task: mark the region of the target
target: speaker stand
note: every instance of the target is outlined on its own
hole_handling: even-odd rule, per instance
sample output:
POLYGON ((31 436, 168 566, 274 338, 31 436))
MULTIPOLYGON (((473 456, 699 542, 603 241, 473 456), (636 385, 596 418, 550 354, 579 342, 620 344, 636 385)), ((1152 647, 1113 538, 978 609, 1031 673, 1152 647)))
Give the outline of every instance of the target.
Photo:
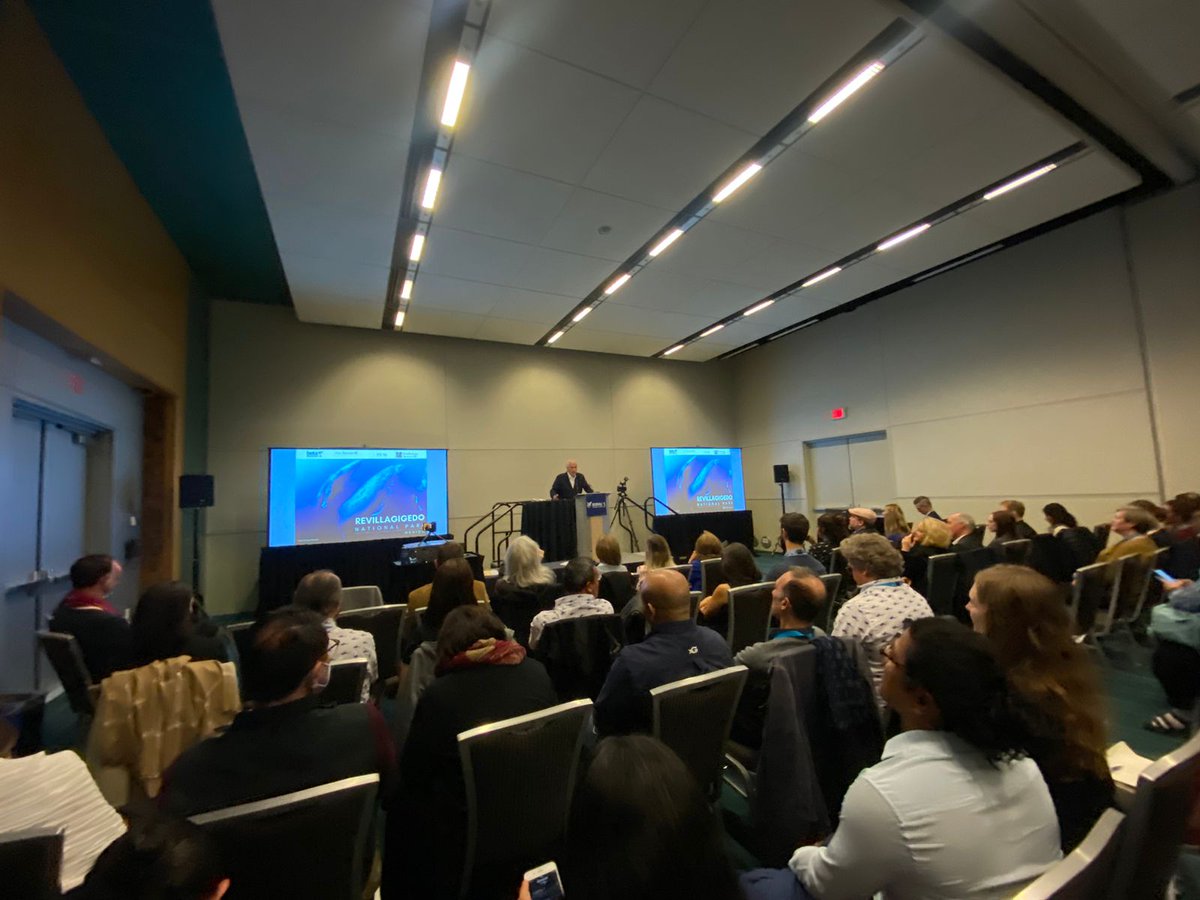
POLYGON ((200 527, 200 508, 195 507, 191 509, 192 515, 192 527, 193 531, 192 552, 192 586, 194 594, 200 594, 200 554, 199 547, 200 543, 199 539, 200 527))
POLYGON ((785 496, 784 483, 780 482, 779 486, 781 498, 781 510, 783 514, 787 513, 786 507, 785 496))

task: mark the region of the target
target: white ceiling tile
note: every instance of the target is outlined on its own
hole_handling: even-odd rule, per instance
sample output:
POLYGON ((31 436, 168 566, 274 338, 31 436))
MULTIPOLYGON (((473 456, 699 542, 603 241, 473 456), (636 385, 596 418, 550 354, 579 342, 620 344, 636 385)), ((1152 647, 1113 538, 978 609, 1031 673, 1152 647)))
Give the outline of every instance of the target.
POLYGON ((394 216, 371 215, 341 208, 308 203, 286 196, 275 196, 270 204, 269 215, 278 248, 283 253, 387 267, 391 264, 396 220, 394 216))
POLYGON ((566 333, 554 346, 553 350, 581 350, 639 356, 649 356, 662 347, 662 340, 651 336, 613 332, 577 326, 566 333))
POLYGON ((533 244, 541 239, 566 203, 572 192, 570 185, 471 158, 455 152, 450 158, 442 180, 434 213, 436 222, 441 226, 533 244))
POLYGON ((760 136, 765 133, 893 20, 893 12, 875 0, 754 0, 715 0, 709 3, 650 87, 653 94, 760 136))
POLYGON ((770 293, 806 274, 829 259, 828 252, 722 224, 709 216, 691 229, 670 248, 653 262, 650 267, 753 287, 764 294, 770 293))
POLYGON ((424 248, 418 280, 425 273, 446 275, 462 279, 514 286, 521 284, 521 274, 535 248, 527 244, 442 227, 435 222, 429 232, 424 248))
POLYGON ((321 321, 325 323, 377 327, 381 324, 389 272, 386 266, 373 266, 342 262, 290 253, 280 253, 299 319, 303 321, 321 321))
POLYGON ((644 95, 604 149, 584 181, 584 186, 648 204, 678 211, 693 199, 727 168, 736 162, 756 141, 756 136, 651 96, 644 95))
POLYGON ((576 305, 577 299, 552 294, 532 292, 515 288, 422 273, 418 279, 413 299, 414 305, 420 303, 439 308, 487 315, 521 321, 540 323, 541 331, 538 336, 576 305))
POLYGON ((464 338, 474 338, 481 325, 486 321, 486 316, 415 306, 406 317, 404 331, 410 333, 432 334, 464 338))
POLYGON ((556 0, 522 0, 518 3, 500 2, 493 4, 488 23, 488 32, 511 42, 644 90, 704 5, 706 0, 607 0, 587 3, 556 0))
POLYGON ((706 361, 735 348, 735 345, 715 343, 708 339, 687 345, 682 349, 672 354, 668 359, 675 362, 701 362, 706 361))
POLYGON ((520 277, 515 286, 539 291, 582 299, 613 271, 614 265, 612 261, 539 247, 532 248, 520 277))
POLYGON ((577 185, 636 102, 639 94, 632 89, 485 34, 465 97, 454 148, 472 157, 577 185))
POLYGON ((488 317, 480 326, 475 335, 476 339, 526 344, 533 344, 546 332, 546 326, 540 322, 522 321, 508 318, 488 317))
POLYGON ((369 304, 356 297, 350 297, 327 291, 300 287, 290 288, 298 320, 308 323, 377 329, 382 325, 382 304, 369 304))
POLYGON ((1080 6, 1091 15, 1169 94, 1173 95, 1200 83, 1200 4, 1190 0, 1080 0, 1080 6))
POLYGON ((762 291, 751 287, 701 278, 663 266, 650 265, 612 297, 623 305, 718 318, 762 296, 762 291))
POLYGON ((710 322, 707 317, 628 306, 612 302, 608 302, 594 310, 585 320, 589 328, 619 333, 647 335, 669 341, 704 327, 710 322))
POLYGON ((661 229, 677 210, 670 210, 633 202, 619 197, 577 187, 540 242, 545 247, 622 262, 661 229), (598 233, 601 227, 612 229, 606 234, 598 233))

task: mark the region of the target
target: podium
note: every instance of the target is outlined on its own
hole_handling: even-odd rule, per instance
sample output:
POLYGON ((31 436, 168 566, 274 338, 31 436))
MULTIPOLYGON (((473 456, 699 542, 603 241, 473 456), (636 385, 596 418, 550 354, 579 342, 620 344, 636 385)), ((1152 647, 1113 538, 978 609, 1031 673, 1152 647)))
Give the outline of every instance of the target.
POLYGON ((608 493, 590 493, 578 495, 574 498, 575 510, 576 556, 594 557, 594 549, 596 541, 609 530, 608 506, 608 493))

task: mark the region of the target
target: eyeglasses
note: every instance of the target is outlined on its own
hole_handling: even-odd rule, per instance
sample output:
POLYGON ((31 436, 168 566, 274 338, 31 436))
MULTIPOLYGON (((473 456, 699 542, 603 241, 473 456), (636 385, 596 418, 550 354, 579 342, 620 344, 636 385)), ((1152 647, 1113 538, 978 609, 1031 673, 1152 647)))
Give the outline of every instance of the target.
POLYGON ((330 638, 328 641, 326 651, 326 655, 330 655, 340 645, 340 641, 336 639, 330 638))
POLYGON ((880 652, 883 658, 899 668, 905 668, 905 664, 896 657, 895 652, 895 640, 886 645, 880 652))

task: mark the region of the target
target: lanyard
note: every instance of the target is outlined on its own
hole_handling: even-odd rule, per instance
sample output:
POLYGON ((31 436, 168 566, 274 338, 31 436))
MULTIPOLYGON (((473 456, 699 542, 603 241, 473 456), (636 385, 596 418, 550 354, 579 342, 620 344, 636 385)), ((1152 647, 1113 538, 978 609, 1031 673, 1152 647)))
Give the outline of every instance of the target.
POLYGON ((779 632, 772 636, 772 639, 789 638, 803 638, 811 640, 814 639, 814 633, 812 629, 791 629, 779 632))

